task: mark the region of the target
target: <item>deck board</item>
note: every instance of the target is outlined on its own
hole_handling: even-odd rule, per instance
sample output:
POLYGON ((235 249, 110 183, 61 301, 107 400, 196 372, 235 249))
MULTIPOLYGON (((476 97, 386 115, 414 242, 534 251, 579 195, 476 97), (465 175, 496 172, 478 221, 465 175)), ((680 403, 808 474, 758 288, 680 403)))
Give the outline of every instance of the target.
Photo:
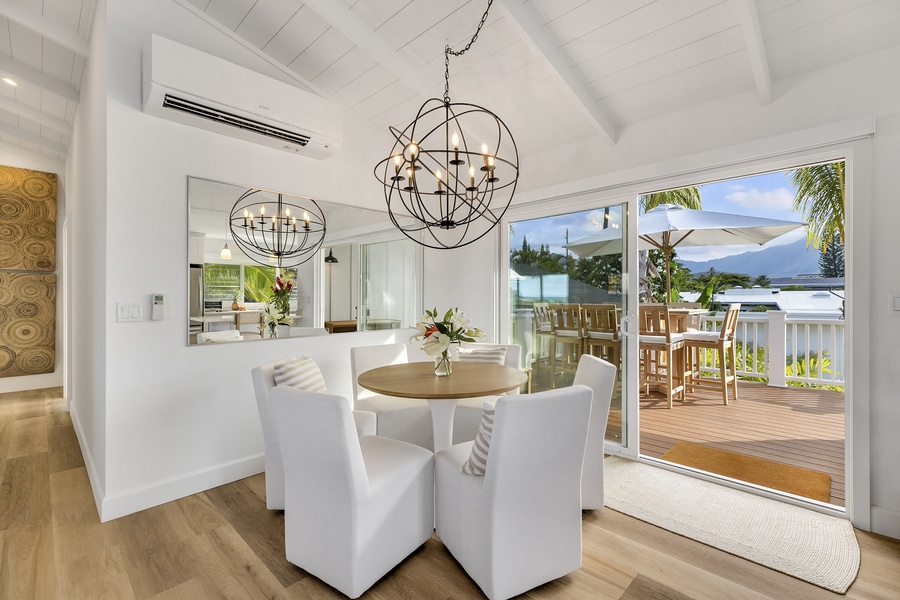
MULTIPOLYGON (((640 404, 641 454, 658 459, 681 440, 827 473, 832 477, 830 504, 845 507, 845 418, 844 393, 821 389, 792 387, 782 388, 771 387, 763 383, 739 381, 737 401, 730 397, 729 405, 723 405, 719 390, 698 388, 687 394, 687 401, 676 401, 672 410, 668 410, 663 393, 642 394, 640 404)), ((621 414, 614 400, 607 429, 607 440, 620 440, 621 414)), ((534 372, 533 392, 550 387, 546 368, 534 372)), ((571 385, 572 375, 565 374, 557 378, 557 387, 571 385)))

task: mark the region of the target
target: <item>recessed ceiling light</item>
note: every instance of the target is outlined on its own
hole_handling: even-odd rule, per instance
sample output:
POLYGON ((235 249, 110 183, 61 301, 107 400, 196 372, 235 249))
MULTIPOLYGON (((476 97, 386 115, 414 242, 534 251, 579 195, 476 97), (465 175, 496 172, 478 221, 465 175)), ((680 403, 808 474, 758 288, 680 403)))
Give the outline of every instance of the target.
POLYGON ((3 77, 2 80, 3 81, 8 84, 12 86, 18 86, 17 82, 12 79, 7 77, 3 77))

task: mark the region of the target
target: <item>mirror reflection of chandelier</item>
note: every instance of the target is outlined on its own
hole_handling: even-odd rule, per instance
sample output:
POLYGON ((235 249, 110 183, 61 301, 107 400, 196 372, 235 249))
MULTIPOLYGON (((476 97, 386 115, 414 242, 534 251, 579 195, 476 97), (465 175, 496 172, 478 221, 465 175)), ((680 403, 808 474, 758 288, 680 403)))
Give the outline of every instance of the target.
POLYGON ((296 266, 312 258, 323 243, 326 230, 324 213, 313 199, 274 193, 251 188, 241 195, 233 207, 229 219, 229 227, 235 244, 253 261, 268 266, 275 262, 279 268, 296 266))
POLYGON ((393 224, 406 236, 423 246, 439 249, 455 248, 467 245, 486 235, 500 221, 510 204, 519 176, 517 147, 509 129, 499 117, 488 109, 472 104, 451 102, 449 95, 449 56, 461 56, 472 46, 485 22, 491 5, 491 0, 471 41, 460 52, 445 46, 445 87, 443 99, 431 98, 422 105, 413 121, 402 130, 390 127, 395 142, 389 156, 375 166, 375 176, 383 185, 388 211, 393 224))

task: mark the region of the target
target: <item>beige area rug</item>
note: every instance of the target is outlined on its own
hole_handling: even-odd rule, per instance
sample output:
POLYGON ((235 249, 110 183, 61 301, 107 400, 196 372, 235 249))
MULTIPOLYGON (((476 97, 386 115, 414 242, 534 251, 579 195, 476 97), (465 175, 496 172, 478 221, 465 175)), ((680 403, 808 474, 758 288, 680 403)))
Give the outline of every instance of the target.
POLYGON ((848 521, 726 487, 628 459, 610 457, 605 460, 605 505, 612 509, 843 595, 855 579, 859 570, 860 551, 852 526, 848 521))
POLYGON ((791 465, 762 459, 689 442, 679 442, 663 455, 661 459, 765 487, 828 503, 831 496, 831 478, 828 474, 791 465))

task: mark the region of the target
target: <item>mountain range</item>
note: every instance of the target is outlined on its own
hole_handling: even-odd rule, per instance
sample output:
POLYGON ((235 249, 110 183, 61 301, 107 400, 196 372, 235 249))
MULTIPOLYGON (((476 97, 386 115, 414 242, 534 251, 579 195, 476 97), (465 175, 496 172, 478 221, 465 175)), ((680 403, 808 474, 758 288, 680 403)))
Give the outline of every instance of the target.
POLYGON ((818 262, 820 254, 818 250, 806 248, 806 240, 802 239, 790 244, 769 247, 759 251, 743 253, 701 262, 677 260, 695 275, 707 272, 712 268, 719 272, 747 274, 754 278, 760 275, 765 275, 771 278, 791 277, 801 274, 810 274, 819 273, 820 269, 818 262))

